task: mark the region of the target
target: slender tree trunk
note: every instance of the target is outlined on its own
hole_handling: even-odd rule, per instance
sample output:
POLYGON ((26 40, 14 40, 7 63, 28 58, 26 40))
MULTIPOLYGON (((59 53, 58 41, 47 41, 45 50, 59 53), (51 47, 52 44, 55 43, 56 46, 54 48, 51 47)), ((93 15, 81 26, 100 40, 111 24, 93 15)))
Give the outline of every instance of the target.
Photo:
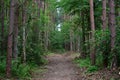
POLYGON ((45 42, 44 43, 45 51, 48 51, 48 30, 45 30, 44 36, 45 40, 44 39, 45 42))
MULTIPOLYGON (((79 34, 77 35, 77 44, 76 45, 77 45, 77 52, 80 52, 80 35, 79 34)), ((78 29, 80 31, 80 29, 78 29)), ((78 32, 79 33, 79 32, 78 32)))
POLYGON ((109 14, 109 26, 111 34, 111 50, 114 49, 115 45, 115 38, 116 34, 115 23, 115 7, 114 0, 109 0, 110 13, 109 14))
MULTIPOLYGON (((42 41, 42 36, 41 38, 42 33, 40 29, 41 26, 39 25, 35 27, 36 36, 35 40, 37 44, 40 43, 42 47, 43 44, 42 41)), ((38 16, 39 21, 40 20, 41 10, 42 3, 41 0, 36 0, 36 1, 38 8, 37 12, 38 16)))
POLYGON ((81 55, 80 57, 83 58, 87 57, 86 56, 86 52, 85 39, 85 26, 84 28, 85 24, 85 16, 83 12, 81 14, 82 20, 81 18, 82 22, 82 42, 81 55))
POLYGON ((90 52, 91 57, 91 61, 92 65, 95 65, 96 58, 95 51, 95 38, 94 33, 95 35, 95 29, 94 16, 94 11, 93 0, 89 0, 90 2, 90 16, 91 28, 91 32, 92 30, 91 35, 92 44, 91 47, 91 54, 90 52))
POLYGON ((73 31, 71 27, 70 32, 70 50, 72 53, 73 49, 73 31))
POLYGON ((0 15, 1 19, 1 54, 0 55, 2 55, 4 51, 4 17, 5 17, 4 13, 5 15, 4 10, 4 0, 1 0, 1 17, 0 15))
POLYGON ((113 55, 112 67, 111 65, 112 69, 117 67, 117 57, 115 51, 115 43, 116 35, 116 31, 115 24, 116 26, 115 15, 115 4, 114 0, 108 0, 109 8, 110 8, 109 15, 109 21, 108 19, 110 32, 111 36, 110 34, 111 45, 110 43, 111 47, 111 52, 114 56, 113 55))
POLYGON ((25 6, 27 1, 26 0, 23 6, 23 15, 22 13, 23 17, 23 32, 22 36, 23 40, 22 43, 22 47, 23 55, 22 53, 23 59, 23 63, 27 62, 26 61, 26 16, 27 18, 26 11, 26 6, 25 6))
POLYGON ((26 29, 25 24, 26 20, 25 19, 25 15, 24 18, 23 25, 24 23, 23 28, 23 44, 22 42, 23 50, 23 63, 27 62, 26 61, 26 33, 25 35, 26 29))
POLYGON ((15 14, 14 13, 15 9, 14 5, 15 7, 15 2, 14 4, 15 0, 10 0, 10 20, 9 18, 10 21, 8 35, 8 41, 7 54, 6 67, 6 77, 9 77, 7 78, 11 77, 11 71, 12 57, 12 51, 13 53, 12 49, 13 43, 12 45, 13 41, 13 32, 14 22, 14 18, 15 14))
MULTIPOLYGON (((45 35, 44 33, 45 42, 44 43, 45 51, 48 51, 49 39, 48 40, 49 34, 49 29, 48 31, 49 24, 49 20, 48 18, 47 23, 45 23, 45 35)), ((43 6, 47 6, 45 8, 46 11, 48 8, 48 3, 47 2, 43 4, 45 5, 43 6)), ((46 15, 49 16, 49 14, 45 12, 46 15)))
POLYGON ((102 0, 102 10, 103 8, 102 13, 102 29, 105 31, 107 27, 106 18, 106 0, 102 0))
POLYGON ((16 5, 15 15, 15 19, 14 30, 14 41, 13 39, 14 43, 13 54, 13 58, 16 60, 18 56, 18 24, 19 12, 18 6, 16 5))
MULTIPOLYGON (((106 33, 105 33, 107 26, 107 24, 106 17, 107 19, 106 14, 106 0, 102 0, 102 26, 103 32, 102 36, 106 36, 106 33)), ((106 47, 103 51, 103 63, 104 67, 107 67, 108 65, 108 53, 106 49, 106 47)), ((103 40, 103 44, 106 44, 106 40, 103 40)), ((106 46, 107 48, 107 45, 103 45, 106 46)))

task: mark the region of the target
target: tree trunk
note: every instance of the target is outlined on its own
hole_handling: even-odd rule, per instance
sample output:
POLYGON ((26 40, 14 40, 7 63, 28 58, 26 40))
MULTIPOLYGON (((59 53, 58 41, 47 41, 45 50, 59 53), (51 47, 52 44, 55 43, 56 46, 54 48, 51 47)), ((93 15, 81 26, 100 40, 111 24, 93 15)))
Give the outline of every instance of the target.
POLYGON ((115 44, 116 32, 115 23, 116 25, 115 16, 115 7, 114 0, 108 0, 109 8, 110 8, 109 15, 109 21, 108 19, 110 32, 111 36, 110 34, 111 45, 110 43, 111 47, 111 53, 113 54, 113 58, 112 65, 111 64, 112 69, 117 67, 117 58, 115 52, 114 48, 115 50, 115 44))
MULTIPOLYGON (((48 18, 47 23, 45 23, 45 30, 44 34, 45 42, 44 43, 45 51, 48 51, 49 41, 49 37, 48 39, 49 35, 49 28, 48 30, 49 24, 49 20, 48 18)), ((45 5, 43 6, 47 6, 45 8, 46 11, 48 8, 48 3, 47 2, 43 4, 45 5)), ((46 15, 49 16, 49 14, 45 12, 46 15)))
MULTIPOLYGON (((77 34, 77 42, 76 46, 77 44, 76 48, 77 46, 76 51, 79 52, 80 52, 80 36, 81 35, 77 34)), ((79 27, 78 30, 80 31, 79 27)), ((78 33, 79 33, 79 32, 78 31, 78 33)))
MULTIPOLYGON (((102 36, 106 36, 106 33, 105 33, 107 26, 107 25, 106 21, 107 23, 106 18, 106 0, 102 0, 102 26, 103 32, 102 36)), ((103 51, 103 66, 106 68, 108 65, 108 53, 106 49, 106 47, 103 51)), ((106 44, 106 45, 103 45, 104 48, 106 46, 107 48, 107 45, 106 41, 107 40, 103 40, 103 44, 106 44)))
POLYGON ((91 61, 92 65, 95 65, 96 58, 95 51, 95 38, 94 33, 95 35, 95 29, 94 16, 94 11, 93 0, 90 0, 90 15, 91 29, 91 38, 92 42, 91 47, 91 54, 90 52, 91 57, 91 61))
POLYGON ((15 7, 15 0, 10 0, 10 20, 9 18, 10 21, 8 35, 8 41, 7 54, 6 67, 6 77, 9 77, 7 78, 11 77, 11 70, 12 58, 12 54, 13 50, 12 52, 13 40, 13 32, 14 22, 14 18, 15 14, 14 13, 15 9, 14 5, 15 7))
POLYGON ((44 45, 45 51, 48 51, 48 30, 45 30, 44 37, 45 39, 44 42, 45 40, 44 45))
POLYGON ((70 50, 72 53, 73 49, 73 31, 71 27, 70 29, 70 50))
POLYGON ((27 62, 26 61, 26 6, 25 6, 27 1, 25 1, 23 7, 23 11, 22 16, 23 14, 23 21, 22 19, 23 23, 23 32, 22 36, 23 40, 22 43, 22 47, 23 55, 22 53, 23 59, 23 63, 27 62))
MULTIPOLYGON (((40 43, 41 45, 42 46, 43 46, 42 35, 42 31, 40 29, 40 25, 36 26, 35 29, 36 35, 35 40, 37 44, 40 43)), ((40 20, 41 10, 42 5, 42 1, 40 0, 36 0, 36 3, 38 7, 37 13, 38 15, 38 20, 40 20)))
POLYGON ((5 15, 4 10, 4 0, 1 0, 1 17, 0 15, 1 19, 1 54, 0 55, 2 55, 4 51, 4 17, 5 17, 4 13, 5 15))
POLYGON ((105 32, 107 26, 106 21, 106 0, 102 0, 102 28, 105 32))
POLYGON ((79 57, 84 58, 86 58, 86 52, 85 39, 85 26, 84 28, 85 24, 85 16, 83 12, 82 11, 81 16, 82 20, 81 18, 82 22, 82 25, 81 23, 82 27, 82 43, 81 52, 81 56, 79 57))
POLYGON ((14 43, 13 56, 13 58, 16 60, 18 56, 18 24, 19 12, 18 6, 16 5, 15 15, 15 19, 14 30, 14 39, 13 37, 14 41, 13 39, 14 43))

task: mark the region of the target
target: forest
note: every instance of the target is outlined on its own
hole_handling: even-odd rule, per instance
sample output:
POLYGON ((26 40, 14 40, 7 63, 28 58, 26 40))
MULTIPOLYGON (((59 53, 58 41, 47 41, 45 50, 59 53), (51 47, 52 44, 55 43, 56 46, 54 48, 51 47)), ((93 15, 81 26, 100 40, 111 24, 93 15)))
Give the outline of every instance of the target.
POLYGON ((0 80, 120 80, 120 0, 0 0, 0 80))

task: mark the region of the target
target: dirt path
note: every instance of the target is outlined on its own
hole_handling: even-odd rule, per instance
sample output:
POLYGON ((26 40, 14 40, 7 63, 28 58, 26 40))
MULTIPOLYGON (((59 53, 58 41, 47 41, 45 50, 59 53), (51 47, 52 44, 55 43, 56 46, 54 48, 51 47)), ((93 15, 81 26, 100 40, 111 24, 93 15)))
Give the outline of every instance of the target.
POLYGON ((82 80, 82 78, 80 78, 80 74, 79 76, 78 71, 76 67, 73 63, 72 61, 73 57, 66 55, 55 54, 51 56, 47 56, 49 57, 47 58, 49 62, 47 66, 46 65, 47 71, 46 73, 42 75, 42 78, 40 78, 40 75, 37 75, 36 78, 32 79, 33 80, 82 80))

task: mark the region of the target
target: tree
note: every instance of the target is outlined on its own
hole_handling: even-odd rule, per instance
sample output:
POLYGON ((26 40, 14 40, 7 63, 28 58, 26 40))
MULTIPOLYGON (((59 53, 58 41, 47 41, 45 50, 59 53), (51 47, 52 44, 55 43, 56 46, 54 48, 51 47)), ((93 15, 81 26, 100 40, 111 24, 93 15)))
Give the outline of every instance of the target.
POLYGON ((112 68, 116 68, 117 66, 117 57, 115 52, 115 48, 116 34, 116 29, 115 25, 116 27, 115 14, 115 1, 113 0, 108 0, 109 8, 110 8, 109 13, 109 19, 108 17, 109 21, 108 19, 109 24, 110 34, 110 42, 111 40, 110 44, 111 50, 111 54, 113 54, 112 68))
POLYGON ((4 48, 4 19, 5 15, 4 10, 4 0, 1 0, 1 5, 0 3, 1 7, 1 15, 0 13, 1 17, 0 15, 1 19, 0 17, 1 21, 1 41, 2 39, 1 44, 1 53, 2 51, 1 56, 3 54, 4 48))
MULTIPOLYGON (((106 33, 105 33, 107 26, 107 20, 106 22, 107 18, 106 14, 107 16, 106 11, 106 3, 107 1, 106 0, 102 0, 102 23, 103 35, 101 36, 106 36, 106 33)), ((106 49, 107 47, 108 46, 104 45, 105 47, 104 51, 103 52, 103 63, 104 67, 107 67, 108 65, 108 53, 106 49)), ((106 40, 103 40, 103 44, 105 44, 106 44, 106 40)))
POLYGON ((9 26, 8 37, 7 52, 7 56, 6 65, 6 77, 9 77, 7 78, 11 77, 11 67, 12 61, 12 57, 13 49, 12 51, 13 47, 12 49, 13 45, 13 29, 14 25, 15 13, 15 0, 10 0, 10 16, 9 20, 10 20, 9 26))
POLYGON ((70 33, 70 51, 73 52, 73 29, 71 25, 70 31, 69 35, 70 33))
POLYGON ((106 0, 102 0, 102 28, 105 32, 107 26, 106 19, 107 18, 106 15, 106 0))
POLYGON ((96 58, 95 53, 95 34, 94 36, 95 32, 95 28, 94 17, 94 11, 93 0, 89 0, 90 2, 90 15, 91 29, 91 41, 92 39, 91 51, 90 56, 91 54, 91 62, 93 66, 95 63, 95 56, 96 58))
POLYGON ((17 0, 16 1, 15 5, 16 3, 15 8, 15 19, 13 32, 14 36, 13 34, 13 41, 14 45, 13 48, 14 46, 13 51, 13 58, 16 60, 18 56, 18 29, 19 23, 18 25, 19 19, 18 21, 19 17, 19 5, 17 0))
POLYGON ((23 30, 22 37, 22 56, 23 58, 22 59, 24 64, 26 61, 26 22, 27 18, 26 11, 26 5, 27 1, 26 0, 23 2, 22 11, 23 11, 22 14, 22 23, 23 27, 22 30, 23 28, 22 32, 23 30))

